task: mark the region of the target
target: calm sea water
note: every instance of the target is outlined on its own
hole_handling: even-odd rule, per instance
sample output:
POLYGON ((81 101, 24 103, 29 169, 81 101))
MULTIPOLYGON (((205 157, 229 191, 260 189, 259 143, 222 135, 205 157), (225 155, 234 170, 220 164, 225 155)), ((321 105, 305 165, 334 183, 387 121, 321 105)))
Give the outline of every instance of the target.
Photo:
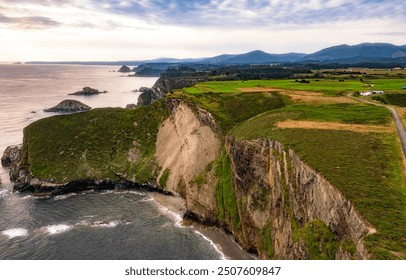
MULTIPOLYGON (((133 191, 121 192, 93 192, 74 194, 48 198, 36 198, 27 193, 12 193, 12 185, 9 181, 7 169, 0 167, 0 176, 2 183, 0 190, 0 259, 219 259, 223 256, 215 249, 210 242, 192 229, 179 226, 180 218, 155 203, 147 193, 133 191)), ((131 91, 142 86, 151 87, 158 78, 133 78, 113 71, 119 68, 112 66, 21 65, 0 65, 0 156, 8 145, 22 143, 22 129, 33 121, 53 115, 42 111, 66 99, 76 99, 92 107, 124 107, 128 104, 137 102, 138 94, 131 91), (81 90, 86 85, 109 93, 89 97, 79 96, 68 96, 67 94, 81 90)))

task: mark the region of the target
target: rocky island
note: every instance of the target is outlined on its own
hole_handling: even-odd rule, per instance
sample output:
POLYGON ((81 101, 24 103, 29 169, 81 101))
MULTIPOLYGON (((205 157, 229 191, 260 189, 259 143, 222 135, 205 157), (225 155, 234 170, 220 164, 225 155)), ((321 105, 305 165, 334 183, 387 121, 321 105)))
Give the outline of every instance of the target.
POLYGON ((107 91, 104 91, 102 92, 97 89, 92 88, 88 87, 84 87, 81 91, 78 91, 74 93, 68 94, 71 95, 86 95, 84 96, 92 95, 96 95, 102 93, 107 93, 107 91))
POLYGON ((46 112, 63 112, 68 113, 79 112, 88 111, 92 109, 91 107, 79 101, 75 100, 67 99, 68 100, 64 100, 55 106, 44 110, 46 112))
POLYGON ((232 234, 243 249, 265 259, 405 259, 405 226, 404 204, 406 200, 402 185, 402 164, 400 148, 395 134, 387 128, 391 122, 391 114, 384 108, 359 103, 349 97, 326 95, 316 92, 276 89, 271 86, 276 82, 263 80, 199 83, 207 77, 161 77, 153 87, 141 94, 139 106, 133 110, 114 108, 97 109, 81 114, 52 117, 35 122, 24 129, 24 143, 11 161, 11 177, 15 190, 39 193, 59 194, 92 188, 146 187, 183 197, 187 209, 185 217, 209 225, 214 225, 232 234), (345 116, 339 113, 343 111, 350 112, 345 116))
POLYGON ((124 65, 117 71, 123 73, 128 73, 132 72, 131 68, 127 67, 129 66, 124 65))

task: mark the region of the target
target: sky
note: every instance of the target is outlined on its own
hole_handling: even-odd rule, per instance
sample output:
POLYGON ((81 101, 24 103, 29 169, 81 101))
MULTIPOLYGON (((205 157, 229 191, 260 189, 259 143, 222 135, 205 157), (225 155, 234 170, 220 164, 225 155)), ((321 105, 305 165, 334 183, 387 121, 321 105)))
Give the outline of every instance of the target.
POLYGON ((160 57, 187 58, 208 57, 226 53, 231 54, 243 53, 255 50, 262 50, 269 53, 285 53, 292 52, 311 53, 327 47, 343 44, 353 45, 365 42, 384 42, 399 45, 406 45, 406 6, 404 0, 299 0, 295 1, 283 0, 196 0, 189 1, 165 0, 0 0, 0 61, 32 61, 36 60, 49 61, 107 61, 153 59, 160 57))

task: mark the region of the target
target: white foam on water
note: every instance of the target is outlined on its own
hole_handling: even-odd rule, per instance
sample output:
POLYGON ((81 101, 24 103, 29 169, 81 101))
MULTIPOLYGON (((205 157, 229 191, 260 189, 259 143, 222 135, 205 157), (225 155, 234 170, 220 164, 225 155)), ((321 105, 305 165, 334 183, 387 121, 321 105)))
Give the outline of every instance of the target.
POLYGON ((122 222, 119 220, 115 220, 108 222, 104 221, 100 221, 90 222, 91 226, 96 227, 110 228, 114 228, 118 226, 122 222))
POLYGON ((10 192, 10 190, 6 189, 0 189, 0 197, 4 197, 8 195, 10 192))
POLYGON ((51 225, 41 228, 44 229, 48 234, 53 235, 64 233, 70 231, 73 227, 74 226, 63 224, 57 224, 55 225, 51 225))
POLYGON ((228 259, 224 254, 217 246, 213 241, 200 232, 199 231, 195 231, 196 234, 200 236, 205 240, 209 242, 210 244, 220 256, 221 261, 222 260, 226 260, 228 259))
POLYGON ((62 200, 66 199, 70 197, 78 195, 75 193, 70 193, 68 194, 55 196, 54 199, 55 201, 62 200))
POLYGON ((5 230, 1 232, 2 234, 7 236, 10 239, 18 237, 23 237, 28 235, 28 230, 23 228, 15 228, 11 229, 5 230))
POLYGON ((154 198, 150 197, 151 196, 147 196, 140 201, 141 202, 150 202, 155 201, 154 198))
POLYGON ((174 223, 176 227, 180 228, 184 228, 186 227, 182 225, 183 218, 178 214, 170 210, 162 205, 158 203, 156 203, 158 207, 159 212, 165 216, 170 218, 174 223))

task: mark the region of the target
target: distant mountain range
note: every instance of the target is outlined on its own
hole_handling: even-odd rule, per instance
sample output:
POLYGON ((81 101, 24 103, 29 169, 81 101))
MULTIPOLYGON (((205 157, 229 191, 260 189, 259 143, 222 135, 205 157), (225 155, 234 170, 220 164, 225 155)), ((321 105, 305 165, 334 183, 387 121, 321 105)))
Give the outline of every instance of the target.
POLYGON ((40 61, 26 62, 30 64, 38 63, 45 64, 51 63, 72 64, 105 65, 137 65, 149 63, 174 63, 178 64, 183 63, 206 64, 226 65, 241 64, 260 64, 283 63, 351 63, 369 62, 398 63, 406 63, 406 45, 401 46, 385 43, 364 43, 352 46, 348 45, 342 45, 326 48, 311 54, 299 53, 272 54, 259 50, 241 54, 223 54, 218 56, 207 58, 189 59, 159 58, 152 60, 124 61, 109 62, 103 61, 89 61, 91 62, 76 61, 42 62, 40 61))

